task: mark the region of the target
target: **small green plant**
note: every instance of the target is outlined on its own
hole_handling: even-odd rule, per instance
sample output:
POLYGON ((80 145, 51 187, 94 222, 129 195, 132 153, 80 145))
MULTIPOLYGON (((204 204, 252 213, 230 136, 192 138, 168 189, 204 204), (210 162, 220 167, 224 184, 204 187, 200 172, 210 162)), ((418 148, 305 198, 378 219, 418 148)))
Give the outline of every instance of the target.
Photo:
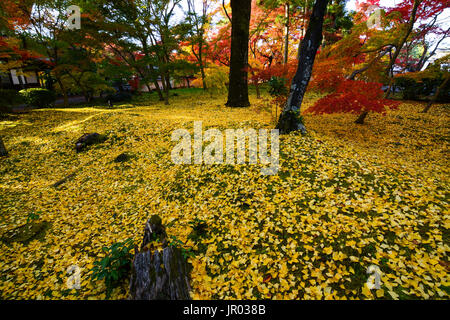
POLYGON ((276 124, 278 117, 278 109, 282 110, 284 105, 285 105, 287 100, 288 90, 286 84, 286 79, 281 77, 272 76, 268 83, 269 85, 269 94, 273 97, 272 102, 275 106, 276 107, 275 112, 275 116, 274 120, 276 124))
POLYGON ((190 224, 193 230, 189 235, 188 238, 194 240, 194 241, 206 235, 207 227, 207 223, 203 220, 196 218, 193 221, 189 222, 189 226, 190 224))
POLYGON ((20 91, 20 93, 25 102, 29 105, 33 107, 40 107, 38 108, 53 106, 53 105, 55 101, 55 93, 52 91, 46 89, 38 88, 28 88, 30 89, 25 89, 20 91))
POLYGON ((134 247, 134 242, 132 239, 128 239, 122 242, 113 243, 110 247, 103 247, 102 250, 106 253, 105 257, 98 261, 94 262, 94 266, 92 269, 92 280, 104 280, 107 291, 107 297, 108 299, 113 289, 118 286, 121 281, 128 275, 131 269, 131 263, 133 256, 131 251, 134 247))
POLYGON ((171 241, 167 244, 171 247, 178 248, 181 252, 182 256, 186 259, 192 256, 194 256, 194 254, 190 248, 188 249, 184 248, 184 243, 175 236, 170 236, 171 241))
POLYGON ((273 76, 269 81, 268 83, 270 88, 269 90, 269 94, 274 97, 283 96, 287 95, 288 91, 286 85, 286 80, 285 78, 273 76))
POLYGON ((30 213, 29 214, 27 218, 27 225, 30 221, 37 220, 38 220, 40 216, 38 215, 40 214, 36 214, 32 212, 30 213))

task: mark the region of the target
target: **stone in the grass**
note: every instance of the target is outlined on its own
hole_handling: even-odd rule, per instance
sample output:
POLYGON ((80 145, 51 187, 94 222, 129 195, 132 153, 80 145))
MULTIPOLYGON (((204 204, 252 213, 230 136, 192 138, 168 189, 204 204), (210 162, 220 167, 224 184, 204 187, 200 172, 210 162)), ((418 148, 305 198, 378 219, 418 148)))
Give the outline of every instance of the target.
POLYGON ((50 222, 44 221, 42 222, 31 222, 24 225, 16 228, 5 233, 0 239, 4 243, 9 245, 15 242, 26 244, 35 239, 40 239, 44 237, 45 233, 50 226, 50 222))
POLYGON ((130 160, 131 156, 127 153, 125 152, 119 155, 115 158, 114 162, 118 163, 122 162, 126 162, 126 161, 130 160))
POLYGON ((88 133, 84 134, 77 140, 75 144, 75 148, 77 152, 81 152, 83 150, 88 146, 95 144, 104 142, 106 140, 105 137, 97 133, 88 133))

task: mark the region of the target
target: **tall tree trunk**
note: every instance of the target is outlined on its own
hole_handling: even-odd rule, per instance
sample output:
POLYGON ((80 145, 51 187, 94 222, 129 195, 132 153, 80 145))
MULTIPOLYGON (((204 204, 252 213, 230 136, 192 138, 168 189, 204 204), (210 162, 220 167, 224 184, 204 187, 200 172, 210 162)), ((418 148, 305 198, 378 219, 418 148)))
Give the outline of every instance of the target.
POLYGON ((289 3, 286 3, 285 6, 285 20, 286 18, 285 25, 285 30, 284 49, 283 64, 287 64, 288 60, 289 40, 289 17, 290 19, 289 12, 289 3))
POLYGON ((251 9, 251 0, 231 0, 232 16, 231 53, 230 62, 229 85, 227 106, 234 107, 248 107, 250 104, 248 94, 248 54, 249 28, 251 9))
POLYGON ((427 113, 431 107, 433 103, 435 103, 440 93, 446 86, 450 78, 450 77, 448 74, 441 84, 437 89, 434 95, 430 100, 426 106, 422 111, 421 113, 427 113))
POLYGON ((306 129, 300 118, 300 108, 310 79, 315 58, 318 49, 322 41, 323 37, 322 33, 324 17, 327 8, 328 0, 316 0, 306 33, 305 37, 300 46, 300 56, 297 71, 293 79, 288 100, 284 109, 280 116, 277 126, 281 133, 288 133, 292 131, 300 130, 302 133, 306 133, 306 129))
POLYGON ((2 137, 0 137, 0 157, 7 156, 8 156, 8 153, 2 139, 2 137))

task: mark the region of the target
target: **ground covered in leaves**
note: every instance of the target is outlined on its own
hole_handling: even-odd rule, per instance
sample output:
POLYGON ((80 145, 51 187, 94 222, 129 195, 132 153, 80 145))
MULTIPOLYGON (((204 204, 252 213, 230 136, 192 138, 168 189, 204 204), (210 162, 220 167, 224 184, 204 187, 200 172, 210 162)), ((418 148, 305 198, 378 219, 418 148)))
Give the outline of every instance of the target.
MULTIPOLYGON (((130 104, 108 109, 104 106, 38 110, 0 120, 0 132, 10 153, 10 157, 0 159, 0 299, 105 299, 107 291, 102 280, 91 281, 92 265, 103 256, 102 247, 131 238, 139 245, 142 238, 144 223, 152 213, 161 216, 169 234, 183 242, 185 249, 191 253, 193 299, 365 299, 450 298, 449 261, 448 161, 449 127, 448 106, 435 106, 425 115, 419 113, 423 106, 415 103, 405 103, 385 116, 370 114, 364 126, 354 124, 355 115, 305 116, 309 136, 291 135, 281 137, 279 174, 274 176, 261 175, 259 165, 174 165, 170 159, 172 130, 183 128, 192 130, 193 121, 203 121, 203 128, 273 128, 274 110, 270 110, 270 98, 257 99, 252 95, 252 108, 236 110, 224 107, 225 96, 213 97, 179 89, 170 106, 143 97, 130 104), (106 136, 106 141, 77 154, 74 149, 74 142, 85 132, 97 132, 106 136), (66 289, 67 270, 72 264, 81 267, 81 289, 66 289), (381 270, 381 289, 368 290, 366 268, 376 264, 381 270), (125 151, 128 156, 122 162, 113 160, 125 151), (205 227, 199 232, 192 232, 200 224, 205 227), (68 178, 55 187, 55 182, 68 178)), ((111 299, 127 299, 127 279, 112 292, 111 299)))

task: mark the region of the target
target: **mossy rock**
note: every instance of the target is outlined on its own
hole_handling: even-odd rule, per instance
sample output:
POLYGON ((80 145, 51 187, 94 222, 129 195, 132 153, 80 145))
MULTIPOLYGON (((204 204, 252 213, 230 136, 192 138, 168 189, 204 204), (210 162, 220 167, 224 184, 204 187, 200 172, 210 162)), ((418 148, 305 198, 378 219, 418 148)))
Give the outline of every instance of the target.
POLYGON ((50 227, 50 223, 45 221, 42 222, 30 223, 16 228, 7 232, 1 237, 1 241, 8 245, 17 242, 24 244, 27 244, 33 240, 42 240, 44 237, 46 232, 50 227))
POLYGON ((125 162, 129 161, 132 157, 129 153, 125 152, 117 156, 114 160, 114 162, 119 163, 125 162))
POLYGON ((82 151, 88 146, 102 143, 107 140, 107 137, 104 135, 96 133, 87 133, 80 137, 75 143, 75 148, 77 152, 81 152, 82 151))

